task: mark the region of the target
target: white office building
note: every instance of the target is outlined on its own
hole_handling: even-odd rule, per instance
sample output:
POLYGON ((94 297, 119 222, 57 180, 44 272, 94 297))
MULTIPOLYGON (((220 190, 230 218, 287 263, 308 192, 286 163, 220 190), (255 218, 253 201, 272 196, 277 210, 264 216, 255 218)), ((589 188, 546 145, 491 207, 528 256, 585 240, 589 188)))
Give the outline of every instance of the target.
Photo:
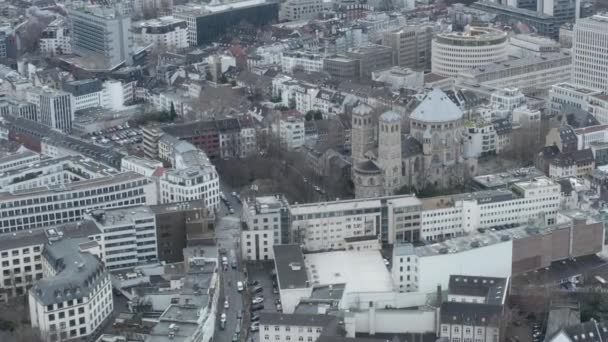
POLYGON ((85 218, 93 221, 97 228, 102 233, 102 239, 98 242, 102 247, 102 253, 101 258, 105 266, 109 270, 116 270, 130 268, 143 264, 158 260, 156 228, 156 221, 154 212, 147 206, 136 206, 127 208, 104 210, 95 210, 85 216, 85 218))
POLYGON ((36 104, 38 121, 43 124, 54 129, 60 130, 67 133, 71 131, 74 118, 75 106, 72 94, 62 91, 45 88, 33 88, 28 91, 30 100, 32 103, 36 104))
POLYGON ((125 156, 121 161, 121 171, 124 172, 132 171, 144 176, 148 177, 152 177, 155 171, 159 168, 163 166, 162 162, 145 158, 141 158, 136 156, 125 156))
POLYGON ((283 72, 292 73, 296 71, 302 71, 306 73, 319 72, 323 70, 323 56, 319 54, 301 51, 297 52, 293 52, 283 52, 281 56, 281 65, 283 72))
POLYGON ((250 201, 243 201, 242 220, 245 226, 241 233, 241 247, 243 259, 252 261, 257 260, 273 260, 273 245, 276 244, 288 243, 290 230, 289 221, 289 205, 284 197, 278 195, 272 196, 258 197, 250 201))
POLYGON ((42 255, 42 267, 44 276, 29 291, 29 309, 32 328, 38 328, 48 342, 84 338, 98 332, 98 328, 103 324, 113 311, 113 305, 112 286, 109 274, 98 257, 100 249, 96 241, 91 241, 87 238, 73 239, 66 239, 56 232, 50 231, 49 236, 49 242, 44 245, 42 255))
POLYGON ((82 218, 86 210, 139 205, 146 204, 157 204, 155 186, 149 179, 133 172, 128 172, 115 175, 85 180, 68 184, 35 188, 17 192, 0 192, 0 232, 8 233, 76 221, 82 218))
POLYGON ((63 18, 59 18, 52 21, 42 32, 40 39, 40 49, 43 54, 52 56, 72 53, 68 26, 63 18))
POLYGON ((596 94, 598 95, 592 95, 588 97, 588 101, 587 108, 592 115, 602 124, 608 124, 608 95, 596 94))
POLYGON ((586 110, 587 104, 590 96, 601 94, 599 90, 588 88, 581 86, 577 86, 571 83, 559 83, 551 86, 549 93, 549 100, 548 106, 550 110, 550 114, 554 115, 559 114, 564 106, 572 107, 586 110))
POLYGON ((323 0, 289 0, 281 4, 279 12, 279 21, 293 21, 308 20, 317 19, 323 11, 323 0))
POLYGON ((526 101, 525 96, 519 89, 515 88, 503 88, 492 92, 490 100, 490 105, 492 112, 492 119, 501 118, 505 118, 512 119, 513 109, 526 105, 526 101))
POLYGON ((182 202, 196 200, 204 200, 206 207, 210 209, 219 209, 220 203, 219 176, 213 166, 193 166, 182 169, 172 169, 168 170, 164 173, 159 181, 160 195, 160 203, 167 203, 182 202))
POLYGON ((286 119, 281 119, 279 122, 279 137, 282 144, 289 150, 297 149, 303 146, 305 142, 305 123, 303 119, 294 117, 290 117, 286 119))
POLYGON ((27 149, 23 149, 13 154, 8 155, 4 157, 0 158, 0 172, 2 172, 16 168, 20 168, 27 165, 36 163, 36 162, 40 161, 40 154, 33 151, 27 149))
POLYGON ((608 58, 606 51, 608 44, 608 16, 605 14, 597 14, 590 17, 577 20, 574 26, 573 41, 572 50, 573 54, 572 81, 575 85, 602 91, 608 91, 608 58))
POLYGON ((135 33, 134 38, 138 40, 145 45, 151 44, 160 51, 173 51, 186 48, 189 46, 188 41, 188 30, 186 21, 182 19, 178 19, 170 16, 166 16, 137 23, 134 28, 135 33))
POLYGON ((432 42, 432 72, 439 75, 449 77, 456 77, 459 71, 466 70, 479 67, 496 62, 504 61, 508 58, 507 41, 507 34, 500 30, 489 28, 467 26, 464 32, 455 32, 438 34, 432 42))

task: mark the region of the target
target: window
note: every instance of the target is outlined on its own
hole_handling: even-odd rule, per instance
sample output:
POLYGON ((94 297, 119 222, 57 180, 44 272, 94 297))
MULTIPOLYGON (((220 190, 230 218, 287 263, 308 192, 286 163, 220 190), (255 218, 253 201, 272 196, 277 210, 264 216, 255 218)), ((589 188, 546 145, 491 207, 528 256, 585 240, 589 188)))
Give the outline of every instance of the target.
POLYGON ((58 315, 59 319, 61 319, 65 318, 65 313, 63 312, 59 312, 58 315))
POLYGON ((84 307, 80 307, 79 309, 78 307, 78 312, 79 314, 83 314, 84 312, 84 307))
POLYGON ((267 340, 269 340, 269 335, 265 335, 264 339, 267 340))
POLYGON ((55 315, 53 314, 49 314, 48 316, 48 320, 50 321, 54 321, 55 319, 55 315))

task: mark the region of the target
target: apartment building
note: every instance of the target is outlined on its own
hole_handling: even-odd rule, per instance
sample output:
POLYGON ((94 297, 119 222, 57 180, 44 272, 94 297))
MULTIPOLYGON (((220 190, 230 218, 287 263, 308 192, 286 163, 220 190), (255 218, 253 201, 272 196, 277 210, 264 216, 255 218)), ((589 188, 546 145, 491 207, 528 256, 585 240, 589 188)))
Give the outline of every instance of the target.
POLYGON ((48 342, 84 338, 98 332, 100 327, 113 311, 112 285, 109 274, 97 256, 100 251, 99 245, 95 241, 91 241, 87 238, 73 239, 65 239, 58 235, 50 238, 43 248, 42 259, 43 279, 38 280, 30 290, 28 299, 30 316, 32 327, 39 329, 48 342))
POLYGON ((79 80, 67 82, 62 85, 62 89, 66 92, 72 94, 74 101, 74 110, 77 111, 89 108, 102 107, 102 82, 97 79, 86 79, 84 80, 79 80))
POLYGON ((319 0, 289 0, 280 6, 279 13, 279 21, 291 21, 308 20, 317 19, 323 11, 323 1, 319 0))
POLYGON ((294 117, 287 117, 289 118, 279 120, 278 135, 281 142, 288 150, 292 150, 300 148, 304 145, 305 139, 305 123, 303 119, 294 117))
POLYGON ((7 233, 76 221, 82 218, 87 210, 129 206, 156 203, 156 194, 153 183, 147 178, 132 172, 128 172, 115 175, 79 181, 74 183, 30 189, 16 192, 0 192, 0 232, 7 233))
POLYGON ((206 207, 212 209, 219 209, 220 201, 219 176, 213 166, 193 166, 182 169, 172 169, 165 171, 159 181, 160 203, 168 203, 189 201, 196 200, 204 200, 206 207))
POLYGON ((308 73, 314 72, 318 72, 323 70, 323 57, 321 54, 317 54, 303 51, 299 52, 286 51, 282 53, 281 58, 281 66, 283 72, 292 73, 296 71, 302 71, 308 73))
POLYGON ((47 55, 53 56, 66 54, 70 54, 72 51, 68 26, 64 19, 60 18, 54 20, 42 31, 40 39, 40 48, 41 52, 47 55))
POLYGON ((278 195, 274 196, 257 197, 250 201, 243 201, 242 219, 244 226, 241 235, 241 249, 243 258, 247 260, 273 260, 273 245, 284 244, 289 243, 290 232, 289 209, 289 205, 284 197, 278 195))
POLYGON ((29 231, 20 231, 13 234, 0 234, 0 302, 5 302, 12 297, 26 295, 29 288, 33 286, 37 280, 42 279, 43 275, 42 262, 42 253, 44 245, 51 239, 61 236, 67 239, 87 238, 94 239, 100 239, 101 232, 90 221, 71 223, 49 228, 34 229, 29 231))
POLYGON ((97 228, 101 233, 103 238, 99 243, 102 248, 101 258, 105 266, 109 270, 116 270, 135 267, 137 265, 158 260, 156 225, 154 212, 147 206, 136 206, 134 207, 104 210, 100 209, 92 211, 84 216, 85 219, 93 221, 97 228))
POLYGON ((264 312, 260 314, 260 342, 265 341, 286 341, 315 342, 324 333, 332 335, 331 331, 337 329, 337 317, 323 314, 295 314, 273 313, 264 312))

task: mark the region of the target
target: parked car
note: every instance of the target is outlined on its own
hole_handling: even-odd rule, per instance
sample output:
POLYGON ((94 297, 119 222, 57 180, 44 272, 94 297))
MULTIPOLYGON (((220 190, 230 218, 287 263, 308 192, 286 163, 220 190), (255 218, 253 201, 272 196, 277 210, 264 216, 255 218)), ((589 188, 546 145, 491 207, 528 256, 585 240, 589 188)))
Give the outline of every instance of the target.
POLYGON ((259 331, 259 322, 253 322, 250 328, 251 332, 254 332, 259 331))
POLYGON ((263 292, 263 287, 259 286, 257 286, 252 289, 252 293, 259 293, 263 292))
POLYGON ((273 294, 279 294, 279 292, 278 288, 274 287, 273 290, 273 294))
POLYGON ((224 304, 224 308, 227 309, 229 308, 229 304, 228 300, 225 300, 224 304))
POLYGON ((240 281, 238 281, 237 284, 237 291, 241 292, 242 290, 243 292, 244 287, 242 282, 240 281))
POLYGON ((281 304, 277 304, 276 307, 276 308, 278 312, 282 312, 282 306, 281 304))
POLYGON ((231 265, 232 268, 235 269, 237 268, 237 264, 236 260, 232 260, 231 265))
POLYGON ((242 311, 238 311, 237 314, 237 319, 242 319, 242 314, 243 316, 242 311))
POLYGON ((264 300, 265 299, 260 297, 256 297, 252 300, 252 304, 258 304, 263 302, 264 300))
POLYGON ((256 280, 252 280, 254 281, 250 281, 246 284, 251 287, 251 286, 255 286, 259 285, 259 282, 256 280))
POLYGON ((239 337, 236 333, 233 335, 232 342, 238 342, 239 338, 239 337))
POLYGON ((251 322, 255 322, 259 321, 260 317, 257 315, 252 315, 250 320, 251 322))
POLYGON ((250 309, 252 312, 257 311, 264 309, 264 305, 263 303, 260 303, 252 305, 250 309))

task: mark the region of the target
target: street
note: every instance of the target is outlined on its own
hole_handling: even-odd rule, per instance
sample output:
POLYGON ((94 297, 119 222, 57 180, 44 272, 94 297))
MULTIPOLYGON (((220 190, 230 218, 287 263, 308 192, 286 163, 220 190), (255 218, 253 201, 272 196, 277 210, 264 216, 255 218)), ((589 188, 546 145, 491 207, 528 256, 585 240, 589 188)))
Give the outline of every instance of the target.
POLYGON ((215 330, 214 341, 221 342, 227 342, 232 341, 234 336, 237 331, 241 334, 241 327, 237 315, 243 311, 243 302, 241 294, 237 290, 237 281, 244 281, 241 271, 241 264, 239 259, 237 270, 231 267, 232 261, 240 257, 238 242, 240 235, 240 219, 242 207, 238 201, 231 195, 228 189, 222 188, 231 206, 234 210, 234 214, 230 214, 225 204, 221 203, 221 208, 217 215, 216 235, 217 245, 219 249, 226 249, 226 254, 221 255, 227 257, 229 262, 226 272, 222 267, 222 289, 220 301, 218 308, 217 326, 215 330), (220 317, 223 312, 227 315, 226 326, 224 330, 220 330, 220 317), (224 305, 224 299, 228 299, 229 308, 225 310, 224 305))

